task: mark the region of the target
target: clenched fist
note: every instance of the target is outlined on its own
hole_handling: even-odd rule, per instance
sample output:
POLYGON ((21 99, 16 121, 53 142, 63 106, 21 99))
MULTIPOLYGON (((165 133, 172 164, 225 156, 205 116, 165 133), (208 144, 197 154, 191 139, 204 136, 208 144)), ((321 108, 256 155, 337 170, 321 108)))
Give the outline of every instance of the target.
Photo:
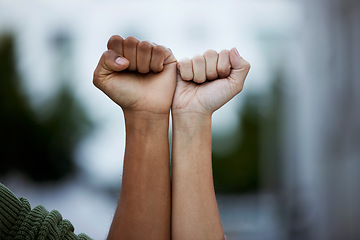
POLYGON ((250 68, 250 64, 241 57, 235 48, 230 50, 222 50, 219 54, 213 50, 208 50, 202 55, 198 55, 190 59, 184 59, 178 63, 178 71, 177 84, 172 106, 172 115, 187 113, 211 114, 231 99, 242 90, 245 80, 250 68))
POLYGON ((152 114, 169 114, 176 85, 176 60, 171 51, 165 47, 145 41, 140 41, 133 37, 129 37, 124 40, 122 37, 116 35, 111 37, 107 44, 108 50, 104 52, 95 70, 94 75, 93 83, 126 112, 144 112, 152 114))

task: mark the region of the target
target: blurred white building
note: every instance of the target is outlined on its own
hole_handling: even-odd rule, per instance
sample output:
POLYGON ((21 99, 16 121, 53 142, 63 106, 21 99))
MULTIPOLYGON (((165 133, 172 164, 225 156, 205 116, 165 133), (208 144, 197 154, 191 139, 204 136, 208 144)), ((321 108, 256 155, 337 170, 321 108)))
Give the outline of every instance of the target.
POLYGON ((286 117, 287 123, 284 145, 286 173, 283 179, 288 207, 289 239, 329 240, 342 239, 351 240, 360 239, 360 84, 360 2, 355 0, 311 0, 303 2, 306 18, 303 26, 304 30, 301 43, 295 50, 293 57, 293 66, 289 70, 289 79, 295 79, 294 85, 289 85, 287 89, 288 100, 286 117))

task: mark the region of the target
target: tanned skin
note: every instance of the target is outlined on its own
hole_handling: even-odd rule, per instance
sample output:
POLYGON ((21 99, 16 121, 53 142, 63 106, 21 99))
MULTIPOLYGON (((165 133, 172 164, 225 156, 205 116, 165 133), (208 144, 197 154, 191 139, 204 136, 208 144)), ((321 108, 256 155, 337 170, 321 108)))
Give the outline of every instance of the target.
POLYGON ((122 186, 119 201, 108 236, 109 240, 121 239, 132 240, 148 239, 165 240, 170 239, 170 224, 171 202, 169 163, 169 143, 168 139, 169 115, 176 84, 176 60, 169 49, 144 41, 140 41, 133 37, 123 38, 119 36, 112 36, 108 43, 108 51, 104 52, 94 73, 94 84, 116 103, 121 107, 124 113, 126 128, 126 142, 122 186))

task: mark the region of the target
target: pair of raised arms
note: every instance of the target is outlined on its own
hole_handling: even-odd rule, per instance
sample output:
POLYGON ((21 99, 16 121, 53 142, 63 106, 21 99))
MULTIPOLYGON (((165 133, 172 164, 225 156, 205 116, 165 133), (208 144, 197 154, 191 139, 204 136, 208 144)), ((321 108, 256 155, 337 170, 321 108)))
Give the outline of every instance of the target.
POLYGON ((223 239, 224 235, 216 201, 212 176, 211 151, 211 114, 241 91, 250 66, 239 54, 235 48, 218 53, 210 49, 203 54, 177 62, 170 49, 145 41, 140 41, 133 37, 123 38, 119 36, 112 36, 108 43, 108 49, 102 56, 94 74, 94 84, 123 109, 125 118, 126 132, 126 141, 122 187, 116 212, 107 239, 177 239, 181 240, 200 239, 223 239), (170 108, 172 115, 173 127, 171 159, 171 175, 169 169, 169 148, 168 133, 170 108))

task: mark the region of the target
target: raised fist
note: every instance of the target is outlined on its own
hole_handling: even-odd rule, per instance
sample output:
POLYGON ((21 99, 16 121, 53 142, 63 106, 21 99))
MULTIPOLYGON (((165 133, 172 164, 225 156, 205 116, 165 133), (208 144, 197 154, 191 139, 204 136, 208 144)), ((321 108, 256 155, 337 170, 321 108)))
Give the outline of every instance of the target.
POLYGON ((243 89, 244 82, 250 68, 250 64, 240 56, 236 48, 229 50, 222 50, 219 54, 213 50, 208 50, 202 55, 198 55, 190 59, 184 59, 177 64, 178 71, 177 84, 172 106, 172 114, 192 113, 211 114, 231 99, 243 89))
POLYGON ((130 111, 135 112, 144 112, 158 114, 168 114, 171 106, 176 84, 176 60, 170 49, 164 47, 156 44, 145 41, 140 41, 133 37, 129 37, 124 40, 121 36, 116 35, 111 37, 108 43, 108 50, 104 52, 95 70, 94 75, 93 83, 124 110, 124 112, 130 111))

